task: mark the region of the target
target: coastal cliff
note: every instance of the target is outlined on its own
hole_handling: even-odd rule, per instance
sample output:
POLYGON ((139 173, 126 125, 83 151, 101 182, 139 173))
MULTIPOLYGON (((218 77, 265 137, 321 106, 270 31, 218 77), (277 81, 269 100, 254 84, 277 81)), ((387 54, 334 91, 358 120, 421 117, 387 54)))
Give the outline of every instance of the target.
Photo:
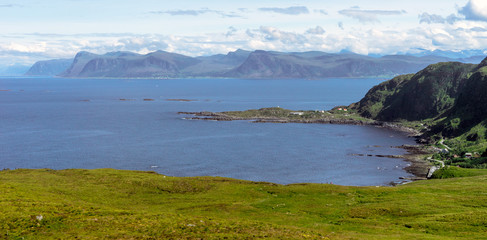
POLYGON ((420 122, 428 128, 425 132, 425 136, 433 136, 437 135, 450 138, 463 137, 474 134, 476 140, 485 139, 486 135, 485 129, 487 116, 487 64, 487 58, 477 65, 453 62, 433 64, 418 73, 400 76, 376 86, 369 91, 362 100, 349 106, 353 110, 357 111, 361 116, 380 121, 397 121, 420 122))

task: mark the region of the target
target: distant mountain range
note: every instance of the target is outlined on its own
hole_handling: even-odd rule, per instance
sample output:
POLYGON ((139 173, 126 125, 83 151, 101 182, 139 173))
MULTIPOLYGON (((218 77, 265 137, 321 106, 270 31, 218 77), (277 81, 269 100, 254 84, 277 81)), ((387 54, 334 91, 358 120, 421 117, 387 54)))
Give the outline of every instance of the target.
POLYGON ((26 71, 31 67, 29 66, 18 64, 14 64, 16 65, 0 66, 0 76, 20 76, 24 75, 26 71))
POLYGON ((248 78, 263 79, 290 78, 362 77, 393 76, 401 74, 414 73, 433 63, 453 61, 466 62, 477 62, 484 57, 458 58, 452 58, 431 55, 425 56, 394 55, 378 57, 365 56, 347 52, 332 54, 318 51, 306 52, 293 52, 289 53, 257 50, 252 52, 243 50, 239 50, 225 54, 220 54, 211 56, 193 57, 162 51, 158 51, 143 55, 130 52, 112 52, 101 55, 85 52, 79 52, 74 59, 62 59, 36 62, 26 74, 30 76, 40 75, 57 76, 75 78, 84 78, 88 77, 97 78, 176 78, 199 77, 248 78))
POLYGON ((73 61, 73 59, 53 59, 55 60, 40 61, 35 63, 25 74, 25 75, 30 76, 54 76, 58 75, 63 72, 70 67, 73 61))

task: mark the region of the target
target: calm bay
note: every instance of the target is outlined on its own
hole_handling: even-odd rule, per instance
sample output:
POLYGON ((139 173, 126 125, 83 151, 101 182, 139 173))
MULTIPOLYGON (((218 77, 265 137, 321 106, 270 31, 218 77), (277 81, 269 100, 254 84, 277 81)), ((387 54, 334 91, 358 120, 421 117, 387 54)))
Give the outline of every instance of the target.
POLYGON ((0 168, 49 168, 56 169, 79 168, 109 168, 153 171, 172 176, 221 176, 256 181, 265 181, 283 184, 308 182, 315 183, 331 183, 345 185, 385 185, 410 175, 402 169, 409 164, 401 159, 356 156, 357 154, 382 155, 404 155, 404 150, 391 147, 406 144, 414 144, 414 140, 399 132, 368 126, 305 124, 254 123, 247 121, 222 122, 185 120, 179 111, 215 111, 242 110, 276 106, 296 110, 327 110, 339 105, 346 105, 360 100, 371 87, 380 83, 383 79, 366 78, 362 79, 283 80, 211 79, 75 79, 50 78, 1 78, 0 86, 0 168))

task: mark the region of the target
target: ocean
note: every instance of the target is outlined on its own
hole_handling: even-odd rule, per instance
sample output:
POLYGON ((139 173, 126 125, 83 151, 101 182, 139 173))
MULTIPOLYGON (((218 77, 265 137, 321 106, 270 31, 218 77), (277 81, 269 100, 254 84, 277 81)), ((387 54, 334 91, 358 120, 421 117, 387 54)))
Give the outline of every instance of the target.
POLYGON ((296 110, 328 110, 335 106, 346 105, 360 100, 370 88, 385 80, 374 78, 351 79, 293 80, 203 79, 71 79, 38 77, 34 78, 0 78, 0 169, 35 168, 65 169, 72 168, 108 168, 153 171, 170 176, 218 176, 282 184, 301 183, 329 183, 354 186, 385 185, 411 175, 402 169, 409 164, 401 159, 357 156, 361 154, 370 155, 404 155, 404 150, 392 147, 407 144, 414 144, 414 140, 401 132, 368 126, 281 123, 254 123, 250 121, 236 121, 228 122, 185 120, 183 115, 178 115, 178 111, 221 111, 255 109, 266 107, 279 107, 296 110), (174 99, 184 99, 192 101, 178 101, 174 99))

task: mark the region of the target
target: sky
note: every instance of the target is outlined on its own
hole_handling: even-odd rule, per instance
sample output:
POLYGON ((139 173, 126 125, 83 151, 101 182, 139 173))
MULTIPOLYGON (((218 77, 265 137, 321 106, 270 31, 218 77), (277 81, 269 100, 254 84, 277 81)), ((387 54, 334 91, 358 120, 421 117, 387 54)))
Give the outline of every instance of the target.
POLYGON ((72 58, 79 50, 101 54, 114 51, 130 51, 144 54, 158 50, 173 52, 191 56, 201 56, 227 53, 238 49, 251 50, 267 50, 288 52, 321 51, 333 53, 345 50, 366 55, 413 54, 423 51, 435 51, 487 50, 487 0, 343 0, 339 1, 323 0, 250 0, 243 1, 225 0, 183 0, 177 1, 151 0, 0 0, 0 64, 31 64, 39 60, 62 58, 72 58))

